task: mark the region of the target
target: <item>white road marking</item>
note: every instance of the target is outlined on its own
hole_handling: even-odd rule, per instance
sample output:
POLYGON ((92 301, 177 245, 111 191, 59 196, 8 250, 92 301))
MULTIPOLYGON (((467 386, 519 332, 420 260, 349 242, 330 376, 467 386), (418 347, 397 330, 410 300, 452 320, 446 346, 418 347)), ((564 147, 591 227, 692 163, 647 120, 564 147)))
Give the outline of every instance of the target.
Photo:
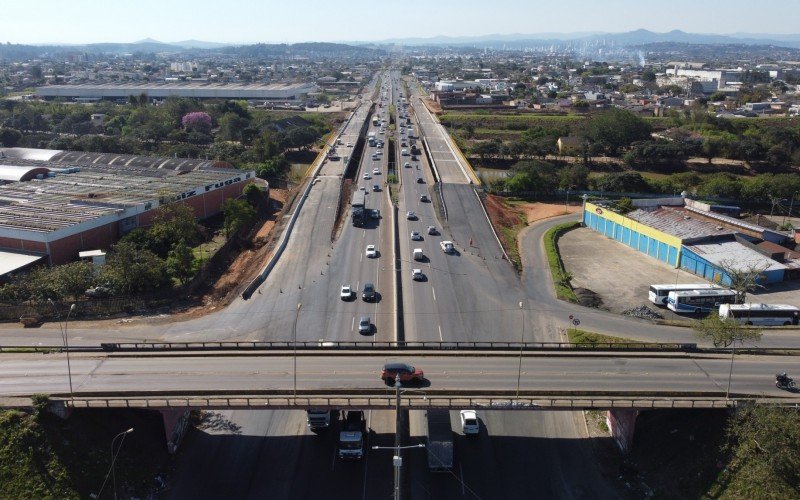
POLYGON ((351 326, 351 331, 354 330, 355 316, 355 314, 352 319, 351 326))
POLYGON ((443 342, 443 337, 441 327, 441 325, 438 325, 438 329, 440 340, 440 342, 443 342))
POLYGON ((433 300, 436 301, 435 290, 432 286, 431 288, 433 296, 433 300))
POLYGON ((460 462, 459 467, 461 479, 462 492, 462 496, 465 496, 465 485, 463 473, 463 467, 461 463, 460 462))

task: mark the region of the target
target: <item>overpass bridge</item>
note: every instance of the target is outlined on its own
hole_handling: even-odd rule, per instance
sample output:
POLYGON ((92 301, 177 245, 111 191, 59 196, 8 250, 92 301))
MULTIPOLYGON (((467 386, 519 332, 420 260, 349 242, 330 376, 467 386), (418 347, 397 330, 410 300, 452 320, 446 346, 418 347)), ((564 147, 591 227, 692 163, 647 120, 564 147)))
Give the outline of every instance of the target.
POLYGON ((790 352, 772 353, 763 349, 734 355, 727 350, 702 350, 692 346, 642 347, 623 350, 590 350, 562 345, 538 346, 520 344, 513 348, 503 344, 481 348, 442 350, 442 346, 387 347, 370 345, 321 347, 306 343, 287 349, 285 342, 270 347, 231 345, 209 349, 201 345, 117 344, 71 350, 67 367, 67 352, 32 353, 0 348, 0 406, 30 406, 33 394, 49 394, 55 411, 66 416, 75 409, 108 408, 152 409, 163 413, 169 443, 177 443, 175 428, 184 428, 188 409, 296 409, 321 408, 396 409, 395 390, 380 379, 381 367, 388 361, 403 361, 424 370, 425 378, 420 384, 403 385, 400 409, 421 410, 432 408, 522 411, 608 409, 611 432, 622 444, 631 441, 637 413, 644 409, 683 408, 689 409, 732 408, 745 403, 800 407, 800 393, 780 390, 774 386, 774 374, 796 367, 796 359, 790 352))

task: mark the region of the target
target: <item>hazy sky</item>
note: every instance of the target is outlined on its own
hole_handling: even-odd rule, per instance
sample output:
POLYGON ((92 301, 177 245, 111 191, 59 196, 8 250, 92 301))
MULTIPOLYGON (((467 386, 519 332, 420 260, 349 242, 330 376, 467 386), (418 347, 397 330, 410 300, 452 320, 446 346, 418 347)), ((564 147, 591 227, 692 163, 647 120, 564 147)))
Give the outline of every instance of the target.
POLYGON ((673 0, 656 2, 651 0, 411 0, 391 1, 369 0, 69 0, 4 0, 1 11, 3 20, 0 43, 55 43, 130 42, 149 37, 166 42, 194 39, 219 42, 278 42, 372 40, 400 37, 462 36, 487 34, 595 31, 620 32, 642 28, 662 32, 678 29, 698 33, 797 33, 800 28, 800 10, 793 0, 727 0, 723 2, 707 0, 673 0))

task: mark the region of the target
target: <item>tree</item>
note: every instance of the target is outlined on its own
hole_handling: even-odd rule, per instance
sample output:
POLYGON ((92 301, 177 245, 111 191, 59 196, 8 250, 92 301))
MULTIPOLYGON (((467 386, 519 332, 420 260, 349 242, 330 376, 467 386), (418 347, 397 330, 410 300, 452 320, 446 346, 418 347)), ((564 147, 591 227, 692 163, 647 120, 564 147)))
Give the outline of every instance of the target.
POLYGON ((244 187, 243 193, 245 197, 252 206, 258 206, 264 199, 264 194, 262 190, 259 186, 254 183, 249 183, 244 187))
POLYGON ((735 495, 741 498, 797 498, 800 494, 800 413, 796 409, 752 404, 743 404, 736 409, 729 421, 726 430, 727 441, 724 451, 730 453, 729 474, 734 475, 740 488, 735 495))
POLYGON ((0 128, 0 146, 5 147, 15 147, 22 138, 22 133, 15 129, 11 128, 0 128))
POLYGON ((223 203, 224 225, 224 229, 227 237, 238 233, 242 229, 250 225, 255 220, 256 214, 255 210, 250 204, 243 200, 238 200, 230 199, 223 203))
POLYGON ((148 248, 161 257, 166 257, 170 251, 177 243, 182 241, 191 246, 198 244, 202 238, 201 226, 196 221, 193 210, 188 206, 182 203, 169 203, 158 208, 155 213, 152 226, 148 230, 148 248))
POLYGON ((646 180, 637 172, 627 171, 618 173, 609 173, 597 178, 591 179, 594 182, 596 189, 607 192, 648 192, 650 187, 646 180))
POLYGON ((188 130, 193 130, 205 133, 209 133, 212 125, 212 120, 209 114, 205 112, 190 112, 183 116, 181 120, 182 125, 188 130))
POLYGON ((629 111, 617 108, 612 108, 589 118, 586 135, 590 141, 599 145, 611 156, 617 155, 620 150, 637 141, 643 141, 649 139, 651 132, 651 127, 646 121, 629 111))
POLYGON ((736 320, 732 318, 721 318, 718 314, 712 313, 705 318, 696 322, 693 327, 695 334, 702 339, 712 341, 715 347, 727 347, 735 342, 752 341, 758 341, 761 337, 761 331, 741 324, 736 320))
POLYGON ((129 242, 120 241, 113 247, 101 272, 101 281, 111 283, 114 290, 119 293, 125 294, 149 292, 161 288, 169 283, 169 273, 165 262, 150 250, 141 248, 129 242))
POLYGON ((183 286, 190 281, 194 274, 195 270, 193 253, 191 248, 181 239, 170 251, 166 261, 167 267, 171 276, 179 280, 183 286))
POLYGON ((736 299, 738 303, 745 303, 748 293, 760 288, 765 287, 758 282, 764 280, 764 273, 769 266, 765 264, 760 266, 756 265, 742 266, 735 261, 726 259, 719 262, 719 266, 730 281, 729 288, 737 293, 736 299))
POLYGON ((589 169, 582 165, 568 165, 560 170, 559 177, 559 188, 564 189, 583 190, 588 189, 589 169))

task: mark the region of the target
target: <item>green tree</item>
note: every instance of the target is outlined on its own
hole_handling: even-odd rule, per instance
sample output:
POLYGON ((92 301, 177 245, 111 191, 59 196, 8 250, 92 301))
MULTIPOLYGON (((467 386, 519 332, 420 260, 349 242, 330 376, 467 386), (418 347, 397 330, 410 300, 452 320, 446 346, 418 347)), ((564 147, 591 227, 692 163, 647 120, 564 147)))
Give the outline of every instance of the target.
POLYGON ((588 189, 589 169, 582 165, 568 165, 560 170, 559 175, 559 188, 562 189, 583 190, 588 189))
POLYGON ((742 498, 800 498, 800 424, 800 413, 794 408, 773 407, 765 405, 743 404, 736 409, 726 428, 727 443, 725 449, 731 456, 728 469, 735 487, 734 497, 742 498))
POLYGON ((256 214, 255 210, 250 204, 243 200, 229 199, 223 203, 224 225, 225 234, 229 237, 237 233, 244 228, 249 226, 256 219, 256 214))
POLYGON ((723 173, 718 173, 707 177, 703 180, 701 185, 697 189, 698 194, 705 197, 735 199, 739 199, 743 184, 741 180, 731 174, 723 173))
POLYGON ((148 230, 149 241, 148 248, 161 257, 166 257, 170 251, 178 242, 182 241, 191 246, 198 244, 202 239, 201 226, 197 223, 193 210, 189 206, 182 203, 169 203, 160 207, 156 210, 152 225, 148 230))
POLYGON ((634 142, 648 140, 651 132, 651 126, 643 119, 629 111, 617 108, 612 108, 590 117, 586 131, 586 135, 590 142, 600 145, 607 154, 614 156, 622 149, 629 146, 634 142))
POLYGON ((194 275, 195 271, 195 263, 192 249, 182 240, 172 247, 167 257, 166 264, 170 274, 174 278, 179 280, 183 286, 190 281, 194 275))
POLYGON ((169 273, 165 261, 149 250, 141 248, 129 242, 119 241, 112 249, 108 256, 107 263, 102 269, 100 276, 102 281, 111 283, 116 293, 123 294, 143 293, 160 289, 169 283, 169 273))
POLYGON ((249 183, 244 187, 243 193, 245 197, 249 203, 254 206, 258 206, 264 199, 264 193, 260 187, 254 183, 249 183))
POLYGON ((50 274, 54 284, 54 288, 59 292, 60 298, 69 298, 76 299, 84 295, 85 291, 93 285, 95 279, 94 268, 91 263, 84 261, 78 261, 54 267, 50 274))
POLYGON ((22 133, 15 129, 11 128, 0 128, 0 146, 7 147, 15 147, 22 138, 22 133))
POLYGON ((760 340, 761 336, 761 330, 744 326, 734 319, 730 318, 721 318, 718 314, 712 313, 705 318, 696 321, 693 327, 694 332, 699 338, 711 341, 717 347, 726 347, 738 342, 748 341, 752 342, 760 340))
POLYGON ((601 191, 613 193, 630 192, 638 193, 650 191, 650 187, 646 180, 637 172, 628 171, 617 173, 609 173, 591 180, 597 189, 601 191))

